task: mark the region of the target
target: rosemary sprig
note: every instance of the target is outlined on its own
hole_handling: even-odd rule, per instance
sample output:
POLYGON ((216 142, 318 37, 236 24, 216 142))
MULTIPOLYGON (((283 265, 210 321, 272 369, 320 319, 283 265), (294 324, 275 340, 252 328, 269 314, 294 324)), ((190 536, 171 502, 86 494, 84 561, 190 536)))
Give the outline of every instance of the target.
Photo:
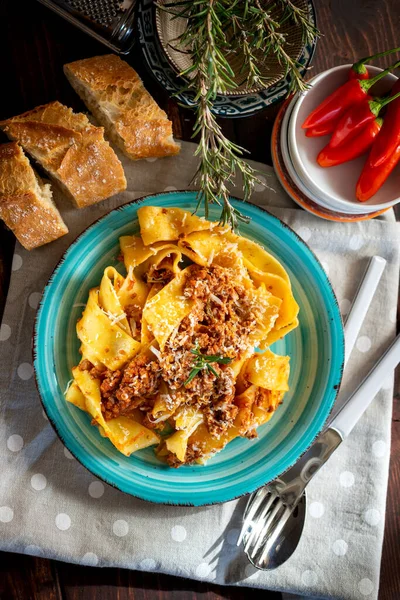
POLYGON ((217 377, 219 375, 211 365, 211 363, 225 364, 229 364, 233 359, 219 355, 203 355, 199 349, 197 342, 195 347, 191 349, 191 353, 196 356, 196 359, 188 377, 184 384, 184 386, 188 385, 201 370, 207 369, 217 377))
POLYGON ((213 103, 218 93, 235 89, 241 84, 237 82, 229 62, 230 54, 240 51, 244 59, 243 72, 247 70, 246 83, 248 87, 258 84, 267 85, 268 77, 262 75, 260 66, 273 54, 284 69, 285 75, 291 74, 291 90, 303 90, 307 87, 303 80, 299 69, 301 65, 288 53, 289 42, 279 28, 289 20, 301 27, 304 41, 309 41, 318 35, 318 30, 309 22, 307 13, 295 5, 292 0, 179 0, 175 2, 165 2, 159 0, 158 7, 179 17, 187 18, 187 28, 176 41, 175 49, 190 54, 192 64, 179 74, 188 82, 181 91, 190 90, 195 94, 196 115, 193 136, 201 135, 196 154, 199 158, 199 165, 192 182, 199 186, 197 210, 204 204, 205 217, 208 218, 209 204, 215 203, 221 206, 220 223, 236 229, 240 221, 245 222, 250 220, 230 204, 228 186, 235 185, 235 175, 240 172, 243 182, 244 200, 249 200, 255 185, 262 182, 244 159, 245 149, 230 141, 224 134, 212 111, 213 103))
POLYGON ((319 37, 320 33, 318 29, 310 22, 308 15, 306 11, 298 7, 290 0, 278 0, 279 3, 284 10, 283 17, 287 17, 302 28, 302 35, 304 43, 312 43, 314 39, 319 37))

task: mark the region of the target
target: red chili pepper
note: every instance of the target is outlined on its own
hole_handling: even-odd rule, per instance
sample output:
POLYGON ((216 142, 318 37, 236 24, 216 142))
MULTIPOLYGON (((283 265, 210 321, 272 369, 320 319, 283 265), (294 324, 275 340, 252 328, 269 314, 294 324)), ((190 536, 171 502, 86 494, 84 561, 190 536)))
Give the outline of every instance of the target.
POLYGON ((356 197, 360 202, 364 202, 370 199, 377 192, 387 179, 400 160, 400 146, 399 144, 393 153, 385 162, 380 165, 375 167, 371 167, 370 162, 370 158, 368 158, 356 186, 356 197))
MULTIPOLYGON (((370 160, 371 166, 378 166, 386 161, 400 143, 400 101, 398 98, 389 106, 385 118, 385 122, 380 135, 374 143, 370 156, 370 160)), ((394 96, 400 91, 400 78, 392 88, 391 95, 394 96)))
POLYGON ((305 135, 308 137, 318 137, 327 135, 331 134, 334 130, 337 124, 337 120, 333 120, 325 124, 323 124, 317 127, 313 127, 306 130, 305 135))
POLYGON ((383 122, 383 118, 377 118, 372 122, 371 122, 362 130, 360 134, 353 138, 346 146, 338 148, 332 148, 329 144, 321 150, 317 158, 318 164, 322 167, 332 167, 354 159, 363 154, 371 147, 374 139, 380 131, 383 122))
POLYGON ((400 48, 396 48, 382 52, 360 59, 358 62, 354 63, 349 71, 349 78, 350 80, 354 79, 361 80, 369 79, 369 74, 367 69, 365 63, 378 58, 400 51, 400 48))
POLYGON ((317 108, 312 111, 301 127, 305 129, 322 125, 339 118, 350 106, 369 98, 367 92, 374 84, 393 69, 400 65, 399 61, 373 78, 368 80, 361 81, 357 80, 350 80, 341 86, 324 100, 317 108))
POLYGON ((354 63, 352 67, 350 68, 349 73, 349 80, 365 80, 369 79, 369 73, 367 69, 364 64, 362 64, 358 67, 359 71, 355 70, 356 65, 358 65, 358 63, 354 63))
POLYGON ((377 117, 382 108, 400 96, 400 92, 393 96, 385 98, 376 98, 358 104, 349 108, 339 121, 329 143, 332 149, 342 145, 360 132, 366 125, 377 117))

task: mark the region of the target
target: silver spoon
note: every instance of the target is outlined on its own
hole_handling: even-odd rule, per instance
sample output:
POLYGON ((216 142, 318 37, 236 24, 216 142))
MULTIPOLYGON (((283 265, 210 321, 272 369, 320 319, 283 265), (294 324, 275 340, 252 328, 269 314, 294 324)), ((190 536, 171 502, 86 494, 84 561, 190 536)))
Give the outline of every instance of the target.
MULTIPOLYGON (((384 378, 382 374, 393 370, 400 358, 400 341, 398 338, 378 364, 342 408, 328 428, 318 436, 312 445, 296 464, 278 479, 250 496, 245 510, 242 530, 237 544, 244 543, 244 549, 249 559, 255 567, 262 569, 274 569, 289 558, 297 546, 304 526, 306 502, 305 489, 308 483, 350 432, 379 389, 384 378), (367 393, 369 401, 364 400, 367 393)), ((347 320, 345 333, 346 341, 346 361, 348 359, 384 268, 386 261, 379 257, 373 257, 363 278, 347 320)))

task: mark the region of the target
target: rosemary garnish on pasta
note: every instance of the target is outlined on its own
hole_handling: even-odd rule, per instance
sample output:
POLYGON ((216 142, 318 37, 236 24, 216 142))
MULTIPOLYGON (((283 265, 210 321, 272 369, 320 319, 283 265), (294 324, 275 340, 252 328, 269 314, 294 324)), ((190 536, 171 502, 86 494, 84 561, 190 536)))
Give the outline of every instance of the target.
POLYGON ((203 355, 200 350, 197 343, 190 351, 196 358, 194 365, 190 372, 189 376, 184 384, 185 386, 189 384, 200 371, 206 369, 208 370, 217 377, 219 376, 215 369, 212 367, 211 363, 226 364, 232 363, 233 358, 225 357, 221 355, 203 355))

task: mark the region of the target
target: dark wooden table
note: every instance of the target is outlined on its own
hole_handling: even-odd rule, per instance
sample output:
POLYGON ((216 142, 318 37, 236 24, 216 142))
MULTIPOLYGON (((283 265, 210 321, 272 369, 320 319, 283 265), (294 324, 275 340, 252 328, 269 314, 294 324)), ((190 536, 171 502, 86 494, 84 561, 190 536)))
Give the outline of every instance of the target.
MULTIPOLYGON (((62 64, 81 58, 105 53, 105 48, 73 27, 33 0, 3 0, 0 4, 0 79, 2 86, 0 105, 0 120, 56 99, 78 110, 84 108, 63 75, 62 64)), ((161 575, 125 571, 120 569, 97 569, 66 564, 39 558, 2 553, 0 568, 0 599, 5 600, 95 600, 117 599, 122 600, 205 600, 253 598, 266 600, 281 599, 278 593, 222 587, 161 575)), ((400 44, 400 0, 315 0, 319 26, 324 35, 318 44, 312 71, 317 73, 323 70, 400 44)), ((391 462, 381 576, 380 600, 394 600, 400 597, 400 521, 398 500, 400 492, 400 397, 398 384, 393 413, 391 462)), ((253 159, 271 164, 269 145, 271 129, 278 107, 274 107, 252 118, 223 121, 224 130, 230 138, 249 149, 253 159)), ((134 49, 128 59, 144 79, 146 86, 173 121, 176 137, 189 140, 193 121, 190 111, 179 108, 149 75, 141 59, 139 50, 134 49)), ((7 292, 14 241, 13 236, 0 225, 0 320, 7 292)))

